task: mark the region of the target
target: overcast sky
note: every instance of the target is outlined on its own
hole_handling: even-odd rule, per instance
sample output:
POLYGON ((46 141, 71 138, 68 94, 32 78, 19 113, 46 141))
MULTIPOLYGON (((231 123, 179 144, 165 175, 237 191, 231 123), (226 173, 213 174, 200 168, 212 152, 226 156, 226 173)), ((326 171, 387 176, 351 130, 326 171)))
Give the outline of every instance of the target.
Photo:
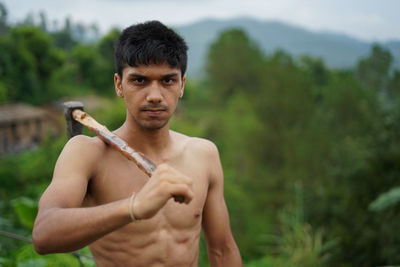
POLYGON ((327 31, 347 34, 360 39, 371 41, 383 41, 391 39, 400 39, 400 0, 394 0, 263 0, 139 0, 0 0, 5 4, 9 14, 9 22, 21 21, 30 12, 37 13, 41 10, 45 11, 50 21, 56 19, 63 23, 65 17, 70 16, 73 21, 88 24, 96 23, 104 33, 113 26, 124 28, 134 23, 155 19, 159 20, 169 25, 182 25, 206 18, 218 18, 223 19, 241 16, 246 16, 264 20, 276 20, 303 27, 315 31, 327 31))

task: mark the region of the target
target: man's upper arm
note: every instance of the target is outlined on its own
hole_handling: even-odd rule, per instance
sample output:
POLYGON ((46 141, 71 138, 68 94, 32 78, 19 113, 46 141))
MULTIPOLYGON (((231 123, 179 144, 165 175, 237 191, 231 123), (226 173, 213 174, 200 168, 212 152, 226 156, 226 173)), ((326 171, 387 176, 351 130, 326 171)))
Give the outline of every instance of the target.
POLYGON ((93 171, 93 165, 96 158, 96 151, 94 142, 91 138, 84 136, 76 136, 70 140, 65 146, 59 157, 55 166, 52 182, 43 194, 39 203, 39 213, 54 207, 66 208, 71 207, 80 207, 85 197, 88 183, 93 171))
POLYGON ((236 248, 231 232, 228 213, 223 194, 223 174, 218 151, 214 144, 210 143, 209 146, 209 152, 208 163, 210 167, 209 170, 209 189, 203 213, 203 227, 208 247, 212 249, 217 249, 226 246, 230 246, 234 245, 236 248))

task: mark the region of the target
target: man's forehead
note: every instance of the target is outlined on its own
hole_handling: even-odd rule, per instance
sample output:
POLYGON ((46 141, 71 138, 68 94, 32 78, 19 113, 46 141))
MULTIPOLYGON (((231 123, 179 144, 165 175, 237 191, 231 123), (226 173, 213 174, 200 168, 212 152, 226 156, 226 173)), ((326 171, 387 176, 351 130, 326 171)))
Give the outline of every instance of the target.
POLYGON ((155 76, 153 75, 161 76, 166 75, 175 74, 179 76, 181 75, 181 71, 179 68, 170 66, 167 62, 162 64, 153 64, 145 65, 131 66, 127 65, 123 70, 123 76, 128 76, 133 74, 137 74, 145 76, 155 76))

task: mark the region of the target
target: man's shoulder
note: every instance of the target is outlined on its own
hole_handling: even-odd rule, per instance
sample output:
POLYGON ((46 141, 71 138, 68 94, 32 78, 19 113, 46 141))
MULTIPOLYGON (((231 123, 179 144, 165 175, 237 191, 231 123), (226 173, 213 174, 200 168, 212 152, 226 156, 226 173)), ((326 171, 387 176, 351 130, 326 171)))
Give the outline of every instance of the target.
POLYGON ((54 175, 53 177, 70 177, 66 174, 70 174, 73 169, 75 173, 79 173, 88 178, 96 170, 97 166, 100 166, 105 153, 106 147, 97 137, 90 137, 82 135, 78 135, 70 139, 64 147, 61 153, 58 158, 55 168, 54 175))
POLYGON ((205 155, 205 156, 218 155, 218 150, 215 144, 211 141, 207 139, 198 137, 192 137, 176 132, 174 132, 175 137, 184 148, 187 151, 193 153, 205 155))
POLYGON ((91 137, 83 135, 77 135, 70 139, 65 146, 63 152, 76 154, 75 155, 78 157, 82 157, 82 156, 86 157, 90 156, 92 157, 96 157, 100 156, 104 153, 107 148, 106 144, 101 140, 97 137, 91 137))
POLYGON ((183 135, 181 137, 182 143, 184 143, 184 155, 193 163, 197 166, 201 166, 207 174, 205 177, 208 177, 211 185, 215 184, 223 180, 223 175, 221 171, 221 166, 219 154, 217 146, 211 141, 207 139, 196 137, 190 137, 183 135))
POLYGON ((210 140, 198 137, 190 137, 190 141, 189 143, 192 148, 197 151, 200 152, 207 154, 218 154, 218 150, 215 144, 211 141, 210 140))

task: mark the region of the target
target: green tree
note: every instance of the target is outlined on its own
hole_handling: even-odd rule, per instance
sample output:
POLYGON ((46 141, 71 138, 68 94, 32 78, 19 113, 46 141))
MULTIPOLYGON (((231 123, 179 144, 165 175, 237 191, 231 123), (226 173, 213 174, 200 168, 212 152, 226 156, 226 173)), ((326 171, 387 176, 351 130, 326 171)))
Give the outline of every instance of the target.
MULTIPOLYGON (((394 234, 399 226, 395 208, 380 213, 375 213, 368 210, 369 204, 379 195, 398 185, 396 178, 399 170, 398 155, 398 130, 395 122, 398 115, 398 106, 388 110, 386 99, 380 102, 378 96, 385 92, 387 84, 390 80, 387 65, 379 75, 375 72, 376 80, 370 79, 368 84, 359 80, 360 76, 353 76, 351 72, 341 71, 331 71, 329 77, 328 84, 322 88, 322 94, 310 128, 314 132, 313 145, 314 161, 320 165, 305 185, 309 187, 307 195, 307 214, 308 220, 315 225, 328 229, 327 233, 330 238, 338 239, 340 244, 331 262, 332 267, 343 263, 353 266, 371 266, 397 264, 399 260, 395 250, 399 243, 399 236, 394 234)), ((382 53, 383 59, 377 58, 377 47, 375 49, 374 63, 384 61, 392 56, 382 53)), ((370 66, 375 66, 371 62, 372 57, 368 60, 364 59, 360 61, 359 67, 369 61, 370 66)), ((312 170, 311 165, 306 168, 312 170)))
POLYGON ((389 99, 393 99, 393 100, 398 102, 400 99, 400 72, 399 70, 395 70, 391 79, 388 86, 388 93, 389 99))
POLYGON ((99 54, 101 59, 100 66, 100 70, 104 75, 100 75, 102 79, 99 83, 99 89, 103 94, 108 95, 112 95, 114 92, 113 76, 115 72, 114 61, 114 46, 117 39, 120 33, 119 29, 114 28, 109 31, 104 37, 100 39, 97 45, 99 54))
POLYGON ((36 27, 30 26, 20 26, 12 29, 9 34, 0 38, 0 46, 5 53, 1 53, 0 58, 0 73, 7 91, 7 96, 9 101, 23 101, 36 104, 42 103, 52 98, 52 93, 50 89, 50 83, 55 72, 64 63, 64 54, 53 46, 51 39, 48 35, 36 27))
POLYGON ((357 66, 357 71, 356 69, 357 76, 363 85, 364 87, 377 90, 378 91, 384 90, 386 88, 389 77, 389 73, 390 67, 393 61, 393 58, 389 51, 383 48, 377 44, 372 46, 372 50, 369 57, 360 60, 357 66))
POLYGON ((87 45, 79 44, 73 49, 72 54, 72 58, 77 68, 77 82, 85 82, 90 85, 94 85, 95 83, 96 76, 99 75, 98 70, 98 63, 99 59, 97 51, 95 45, 87 45))
POLYGON ((213 87, 216 88, 215 93, 219 95, 218 100, 222 103, 239 88, 243 88, 250 91, 254 91, 258 87, 258 83, 260 75, 260 70, 263 60, 263 55, 259 49, 247 36, 243 30, 239 29, 233 29, 223 32, 218 38, 210 47, 208 55, 207 70, 208 78, 213 87))
POLYGON ((57 31, 53 33, 51 33, 51 35, 54 41, 55 46, 66 51, 68 51, 72 50, 72 48, 78 44, 78 42, 74 40, 69 32, 63 29, 64 30, 57 31))
POLYGON ((0 35, 8 32, 7 17, 8 13, 6 8, 2 2, 0 2, 0 35))
POLYGON ((119 34, 118 29, 113 29, 96 44, 80 44, 74 47, 72 54, 72 59, 76 69, 76 79, 77 83, 90 87, 97 93, 104 95, 112 95, 114 92, 113 88, 114 60, 114 44, 119 34))
POLYGON ((120 30, 116 28, 110 30, 103 38, 99 40, 98 45, 99 52, 102 58, 113 67, 114 57, 114 46, 117 39, 120 34, 120 30))

